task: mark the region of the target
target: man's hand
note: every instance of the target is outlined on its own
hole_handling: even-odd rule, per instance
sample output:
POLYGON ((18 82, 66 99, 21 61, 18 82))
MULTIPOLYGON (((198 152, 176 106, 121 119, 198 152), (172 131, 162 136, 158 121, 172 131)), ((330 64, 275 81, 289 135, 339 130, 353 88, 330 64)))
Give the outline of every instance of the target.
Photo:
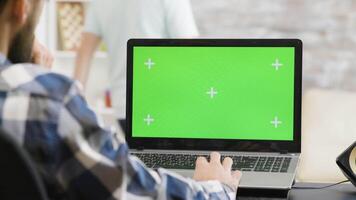
POLYGON ((39 42, 36 38, 33 45, 32 56, 32 62, 35 64, 37 64, 49 69, 51 68, 54 60, 52 55, 48 49, 46 47, 39 43, 39 42))
POLYGON ((193 179, 197 181, 203 181, 216 180, 221 182, 222 183, 227 185, 236 190, 237 190, 241 176, 241 172, 239 171, 234 171, 232 172, 231 168, 233 163, 232 159, 228 157, 225 158, 222 164, 220 160, 221 158, 220 154, 216 152, 212 152, 210 156, 210 161, 209 163, 205 157, 198 157, 197 161, 196 162, 196 166, 193 179))

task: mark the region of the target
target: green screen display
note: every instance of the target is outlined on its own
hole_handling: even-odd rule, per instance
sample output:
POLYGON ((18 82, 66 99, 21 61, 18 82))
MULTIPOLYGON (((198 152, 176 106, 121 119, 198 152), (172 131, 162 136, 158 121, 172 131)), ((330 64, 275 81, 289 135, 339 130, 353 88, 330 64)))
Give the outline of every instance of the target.
POLYGON ((295 49, 291 47, 134 47, 133 64, 132 137, 139 137, 222 139, 263 140, 282 140, 289 141, 293 140, 294 80, 294 63, 295 49))

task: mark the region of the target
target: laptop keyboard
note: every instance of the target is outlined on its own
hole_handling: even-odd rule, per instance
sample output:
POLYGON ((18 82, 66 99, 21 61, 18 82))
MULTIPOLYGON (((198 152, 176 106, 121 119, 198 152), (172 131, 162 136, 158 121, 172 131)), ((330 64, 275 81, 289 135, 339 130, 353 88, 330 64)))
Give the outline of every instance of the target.
MULTIPOLYGON (((282 157, 280 156, 276 157, 254 156, 229 156, 233 159, 233 164, 232 168, 235 170, 246 171, 263 172, 286 173, 288 169, 291 162, 291 157, 282 157)), ((156 169, 158 168, 177 169, 194 169, 197 157, 202 156, 208 158, 210 158, 206 155, 200 155, 178 154, 169 154, 147 153, 132 153, 136 156, 143 161, 146 165, 148 167, 156 169)), ((222 160, 226 157, 222 156, 222 160)))

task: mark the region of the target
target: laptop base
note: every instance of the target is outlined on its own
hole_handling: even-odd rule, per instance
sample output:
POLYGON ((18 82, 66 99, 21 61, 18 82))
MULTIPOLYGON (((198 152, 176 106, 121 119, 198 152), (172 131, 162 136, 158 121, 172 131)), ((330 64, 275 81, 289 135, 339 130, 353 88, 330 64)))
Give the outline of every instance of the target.
POLYGON ((237 199, 242 200, 246 198, 247 197, 257 197, 272 198, 276 198, 287 199, 290 189, 270 189, 252 188, 239 188, 237 192, 237 199), (241 198, 242 197, 244 198, 241 198))

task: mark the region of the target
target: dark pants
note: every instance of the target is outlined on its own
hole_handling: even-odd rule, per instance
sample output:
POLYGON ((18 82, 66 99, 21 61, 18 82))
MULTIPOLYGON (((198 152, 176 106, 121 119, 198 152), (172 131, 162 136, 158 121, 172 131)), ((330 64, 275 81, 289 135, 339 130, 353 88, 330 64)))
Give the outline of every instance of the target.
POLYGON ((119 125, 122 130, 125 135, 127 131, 126 130, 126 119, 118 119, 118 121, 119 125))

